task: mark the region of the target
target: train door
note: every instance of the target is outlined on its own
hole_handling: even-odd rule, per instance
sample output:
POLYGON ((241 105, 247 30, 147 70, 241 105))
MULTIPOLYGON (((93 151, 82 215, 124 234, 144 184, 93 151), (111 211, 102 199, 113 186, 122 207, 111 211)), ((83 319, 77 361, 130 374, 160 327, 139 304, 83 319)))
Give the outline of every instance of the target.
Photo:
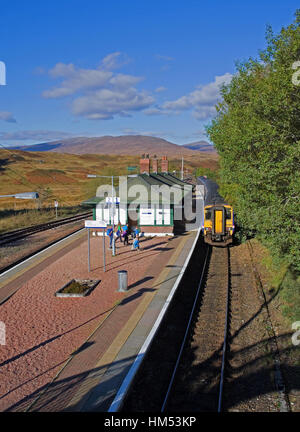
POLYGON ((214 228, 215 234, 222 234, 223 232, 223 211, 221 210, 215 210, 214 224, 214 228))

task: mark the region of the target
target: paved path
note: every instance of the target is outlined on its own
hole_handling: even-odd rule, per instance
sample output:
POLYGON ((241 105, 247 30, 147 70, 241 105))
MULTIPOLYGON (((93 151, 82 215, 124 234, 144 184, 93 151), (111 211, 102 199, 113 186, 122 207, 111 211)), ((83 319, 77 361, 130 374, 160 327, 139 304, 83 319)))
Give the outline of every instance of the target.
POLYGON ((31 409, 35 411, 107 411, 118 389, 126 375, 146 337, 153 325, 169 292, 172 287, 189 252, 195 233, 173 239, 168 252, 162 256, 158 256, 151 266, 147 270, 145 279, 150 278, 139 286, 139 291, 131 294, 123 300, 121 304, 111 313, 107 319, 96 331, 77 354, 70 361, 48 389, 31 409), (152 277, 153 282, 149 283, 152 277))

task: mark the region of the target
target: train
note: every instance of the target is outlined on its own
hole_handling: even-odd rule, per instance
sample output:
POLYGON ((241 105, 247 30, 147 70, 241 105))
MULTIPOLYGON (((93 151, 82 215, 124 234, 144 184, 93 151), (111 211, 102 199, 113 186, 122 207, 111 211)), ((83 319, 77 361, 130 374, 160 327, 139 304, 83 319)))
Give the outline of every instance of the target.
POLYGON ((234 214, 233 207, 224 201, 224 199, 219 195, 217 183, 203 176, 197 178, 197 184, 204 186, 204 213, 203 224, 202 226, 204 242, 213 246, 217 246, 224 247, 232 243, 235 229, 234 222, 234 214))

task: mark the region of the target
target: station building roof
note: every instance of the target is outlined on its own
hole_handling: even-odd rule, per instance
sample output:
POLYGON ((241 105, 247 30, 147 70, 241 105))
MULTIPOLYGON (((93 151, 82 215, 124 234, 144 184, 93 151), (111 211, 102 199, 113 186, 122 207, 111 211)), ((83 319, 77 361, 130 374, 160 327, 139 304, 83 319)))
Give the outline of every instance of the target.
MULTIPOLYGON (((120 196, 120 204, 129 204, 133 202, 136 204, 154 204, 175 205, 179 205, 184 197, 185 196, 192 191, 192 185, 182 181, 171 174, 163 173, 156 174, 153 173, 149 174, 139 174, 135 177, 127 177, 127 191, 128 197, 122 198, 122 187, 115 187, 115 196, 120 196), (138 188, 142 186, 143 194, 137 194, 138 188), (172 187, 172 191, 179 191, 175 193, 169 193, 169 187, 172 187), (132 188, 132 197, 130 193, 132 188)), ((100 203, 104 203, 106 197, 95 196, 81 203, 82 206, 93 207, 100 203)))

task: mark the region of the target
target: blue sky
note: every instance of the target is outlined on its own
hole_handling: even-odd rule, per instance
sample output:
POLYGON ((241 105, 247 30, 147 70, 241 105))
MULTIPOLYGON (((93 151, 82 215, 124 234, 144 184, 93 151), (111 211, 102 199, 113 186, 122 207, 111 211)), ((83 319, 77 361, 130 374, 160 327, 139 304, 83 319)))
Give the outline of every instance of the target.
POLYGON ((265 47, 265 25, 270 24, 276 33, 292 22, 299 2, 294 0, 260 0, 230 1, 124 0, 107 1, 99 0, 12 0, 8 2, 0 0, 0 60, 6 64, 6 86, 0 86, 0 143, 4 145, 29 144, 76 136, 91 136, 137 134, 158 136, 179 144, 205 139, 204 128, 215 114, 214 106, 219 96, 219 86, 221 82, 228 82, 235 71, 235 62, 257 55, 258 50, 265 47))

